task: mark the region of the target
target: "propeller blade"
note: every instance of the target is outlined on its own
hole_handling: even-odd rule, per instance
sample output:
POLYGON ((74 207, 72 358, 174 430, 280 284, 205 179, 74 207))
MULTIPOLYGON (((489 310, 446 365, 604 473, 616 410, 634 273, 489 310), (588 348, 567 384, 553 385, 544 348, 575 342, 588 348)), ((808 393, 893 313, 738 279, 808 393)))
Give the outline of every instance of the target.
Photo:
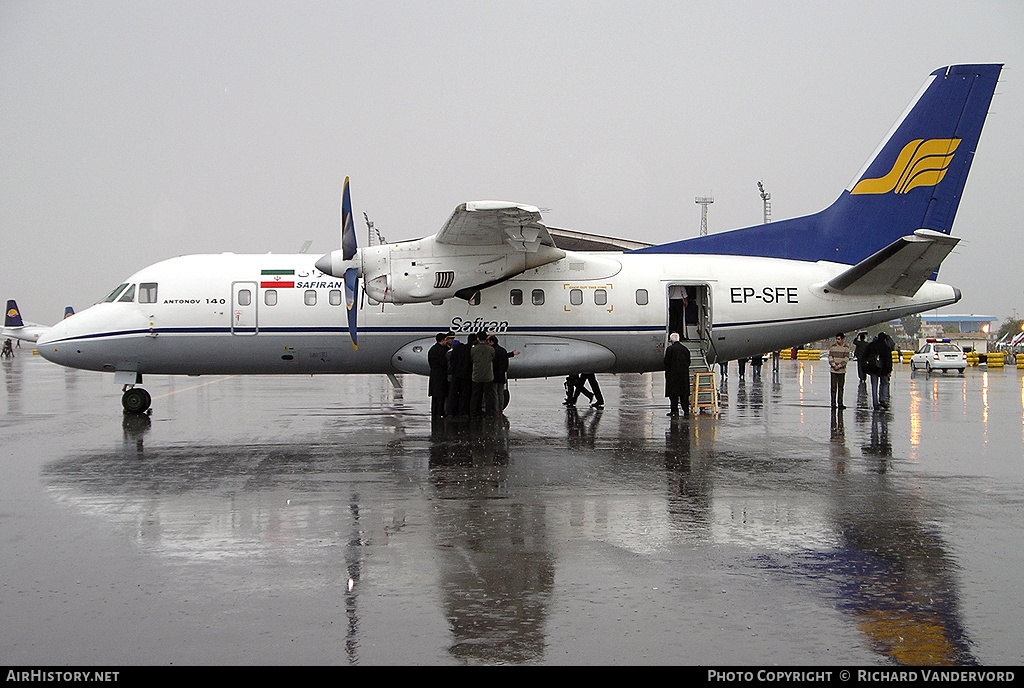
MULTIPOLYGON (((349 261, 356 257, 358 249, 354 227, 350 191, 349 178, 346 177, 343 188, 341 211, 341 241, 344 261, 349 261)), ((354 350, 358 349, 357 343, 358 273, 358 267, 350 267, 345 270, 344 279, 349 332, 354 350)))
POLYGON ((357 350, 357 304, 358 272, 357 268, 353 267, 345 270, 345 287, 346 303, 348 318, 349 333, 353 344, 353 348, 357 350))
POLYGON ((349 187, 349 179, 347 176, 343 188, 341 215, 341 244, 343 251, 343 258, 347 261, 353 259, 357 252, 357 243, 354 229, 349 187))

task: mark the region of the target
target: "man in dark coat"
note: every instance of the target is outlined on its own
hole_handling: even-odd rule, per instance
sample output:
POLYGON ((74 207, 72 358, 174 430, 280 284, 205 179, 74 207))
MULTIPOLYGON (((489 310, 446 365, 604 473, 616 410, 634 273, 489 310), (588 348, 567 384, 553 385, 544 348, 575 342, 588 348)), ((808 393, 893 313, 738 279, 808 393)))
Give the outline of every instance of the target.
POLYGON ((854 356, 857 362, 858 377, 861 383, 865 382, 867 373, 865 366, 865 362, 867 350, 869 343, 866 337, 868 332, 861 331, 854 341, 854 356))
POLYGON ((440 333, 435 336, 436 343, 428 351, 429 379, 428 394, 431 398, 431 416, 445 416, 445 405, 448 394, 448 364, 447 355, 452 337, 451 333, 440 333))
POLYGON ((470 412, 472 381, 472 363, 471 350, 477 340, 477 333, 469 333, 466 344, 454 348, 450 363, 452 367, 452 384, 454 388, 454 394, 452 415, 468 416, 470 412))
POLYGON ((690 399, 690 377, 689 373, 690 359, 690 352, 679 340, 679 333, 670 333, 670 344, 666 350, 664 359, 665 371, 665 396, 669 397, 671 402, 671 409, 668 415, 672 417, 678 417, 680 405, 682 406, 684 418, 689 416, 690 399))
POLYGON ((870 379, 872 395, 873 408, 877 410, 889 406, 889 384, 893 366, 892 355, 893 348, 887 334, 880 331, 867 347, 865 357, 866 371, 870 379))
POLYGON ((497 337, 493 335, 488 335, 488 341, 495 353, 493 364, 494 380, 494 392, 496 399, 496 412, 499 413, 505 408, 505 389, 507 382, 507 375, 510 359, 520 352, 516 350, 510 352, 500 346, 497 337))

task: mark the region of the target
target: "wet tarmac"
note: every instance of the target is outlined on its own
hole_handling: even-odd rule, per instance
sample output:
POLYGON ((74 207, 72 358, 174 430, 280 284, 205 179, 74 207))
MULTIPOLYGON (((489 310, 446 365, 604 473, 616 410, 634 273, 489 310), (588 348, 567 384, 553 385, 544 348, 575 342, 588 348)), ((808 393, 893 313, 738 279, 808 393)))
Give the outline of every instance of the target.
MULTIPOLYGON (((1024 659, 1024 383, 1016 368, 927 376, 898 365, 893 381, 894 409, 874 414, 861 399, 834 416, 829 408, 827 363, 783 361, 777 378, 766 365, 762 380, 727 380, 720 416, 671 422, 660 375, 600 376, 607 408, 564 409, 561 379, 514 381, 506 419, 431 423, 425 379, 407 376, 398 390, 383 376, 148 378, 154 409, 151 417, 125 417, 110 375, 66 370, 23 352, 2 364, 0 495, 0 663, 14 665, 385 664, 502 664, 855 665, 943 664, 1020 665, 1024 659)), ((856 375, 850 375, 846 402, 858 397, 856 375)))

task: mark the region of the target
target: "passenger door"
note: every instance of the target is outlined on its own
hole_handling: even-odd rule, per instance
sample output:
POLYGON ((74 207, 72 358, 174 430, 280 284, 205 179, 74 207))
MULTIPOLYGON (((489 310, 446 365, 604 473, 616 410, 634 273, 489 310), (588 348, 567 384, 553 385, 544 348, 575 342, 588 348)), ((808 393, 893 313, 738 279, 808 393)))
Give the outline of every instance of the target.
POLYGON ((257 282, 232 282, 231 318, 231 330, 234 335, 254 335, 258 333, 257 314, 257 282))

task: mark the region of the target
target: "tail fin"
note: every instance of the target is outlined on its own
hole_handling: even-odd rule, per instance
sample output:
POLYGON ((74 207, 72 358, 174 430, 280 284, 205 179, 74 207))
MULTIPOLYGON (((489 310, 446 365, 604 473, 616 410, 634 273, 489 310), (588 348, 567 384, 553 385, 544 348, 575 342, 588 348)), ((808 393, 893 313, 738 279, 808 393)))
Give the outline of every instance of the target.
POLYGON ((64 318, 67 318, 74 314, 74 310, 72 306, 68 305, 70 306, 66 306, 64 314, 64 318))
POLYGON ((16 327, 24 327, 24 323, 19 311, 15 300, 8 299, 5 317, 5 328, 16 327))
POLYGON ((934 71, 911 104, 855 180, 830 207, 816 214, 642 249, 637 252, 744 255, 856 264, 902 237, 924 228, 949 235, 1001 69, 1001 64, 950 66, 934 71))

